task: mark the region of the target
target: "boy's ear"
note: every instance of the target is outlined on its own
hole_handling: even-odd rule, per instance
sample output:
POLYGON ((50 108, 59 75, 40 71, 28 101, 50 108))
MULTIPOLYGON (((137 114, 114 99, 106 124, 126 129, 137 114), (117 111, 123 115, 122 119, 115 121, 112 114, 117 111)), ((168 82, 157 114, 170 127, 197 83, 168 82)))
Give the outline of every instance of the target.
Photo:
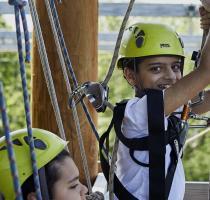
POLYGON ((136 84, 136 76, 135 72, 131 69, 126 67, 123 72, 124 74, 124 76, 128 82, 131 86, 135 86, 136 84))
POLYGON ((27 200, 36 200, 36 193, 34 192, 32 192, 27 195, 27 200))

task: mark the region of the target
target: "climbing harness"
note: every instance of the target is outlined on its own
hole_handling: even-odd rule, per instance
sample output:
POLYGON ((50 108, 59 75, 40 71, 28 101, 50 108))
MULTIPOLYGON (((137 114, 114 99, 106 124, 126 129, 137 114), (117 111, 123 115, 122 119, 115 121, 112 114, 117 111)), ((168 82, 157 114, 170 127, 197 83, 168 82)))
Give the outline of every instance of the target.
MULTIPOLYGON (((100 145, 102 145, 107 137, 113 125, 117 136, 122 143, 130 149, 130 155, 134 162, 144 167, 149 167, 149 199, 167 199, 169 194, 175 170, 179 155, 184 144, 181 138, 185 138, 186 133, 187 129, 187 123, 183 129, 182 123, 177 117, 173 116, 169 118, 169 130, 165 134, 164 125, 163 101, 161 91, 152 90, 148 90, 146 93, 148 100, 147 106, 148 110, 148 116, 149 136, 141 138, 135 138, 129 139, 124 136, 121 131, 121 127, 122 121, 124 117, 124 113, 125 107, 127 102, 123 102, 116 105, 113 116, 112 121, 108 129, 101 138, 100 145), (165 180, 165 147, 168 143, 172 147, 171 158, 171 163, 165 180), (134 155, 134 151, 141 151, 145 150, 149 151, 149 163, 143 163, 137 160, 134 155), (154 98, 157 103, 158 107, 153 105, 151 101, 154 101, 154 98), (182 137, 179 137, 181 133, 182 137)), ((127 194, 129 193, 115 176, 114 183, 115 183, 114 188, 115 193, 118 199, 131 199, 131 194, 127 194), (124 194, 121 196, 122 192, 124 194)), ((103 155, 102 151, 100 150, 102 169, 108 181, 109 164, 103 155)), ((132 199, 136 199, 134 196, 132 199)))

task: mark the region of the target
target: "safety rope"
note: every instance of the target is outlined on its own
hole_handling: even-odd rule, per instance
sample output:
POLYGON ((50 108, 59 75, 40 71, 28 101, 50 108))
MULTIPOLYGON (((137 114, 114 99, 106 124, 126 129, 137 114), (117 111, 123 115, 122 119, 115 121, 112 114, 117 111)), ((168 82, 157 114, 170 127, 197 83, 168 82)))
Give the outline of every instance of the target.
POLYGON ((25 61, 26 63, 30 63, 30 38, 28 29, 27 24, 25 11, 23 7, 19 9, 20 11, 22 21, 24 33, 25 43, 25 50, 26 54, 25 57, 25 61))
MULTIPOLYGON (((25 42, 25 62, 29 63, 30 61, 30 40, 28 28, 27 23, 25 11, 24 7, 27 3, 27 0, 9 0, 8 3, 13 6, 17 6, 20 12, 23 26, 25 42)), ((16 14, 19 15, 19 12, 16 14)))
POLYGON ((123 34, 129 17, 133 6, 135 1, 136 0, 130 0, 130 2, 125 15, 122 23, 120 29, 117 39, 115 47, 114 52, 110 66, 105 78, 103 82, 102 83, 103 86, 106 86, 108 83, 113 73, 116 63, 116 62, 118 58, 120 46, 123 34))
MULTIPOLYGON (((21 8, 26 5, 26 1, 25 0, 23 4, 22 1, 18 1, 20 2, 13 2, 14 4, 15 15, 16 29, 17 41, 19 60, 20 69, 22 84, 24 101, 24 105, 26 117, 27 130, 28 134, 30 151, 31 157, 32 167, 34 182, 37 199, 40 200, 42 199, 41 194, 39 178, 38 174, 37 163, 36 159, 34 143, 31 125, 30 111, 29 96, 27 88, 27 83, 26 76, 24 59, 22 49, 22 43, 20 26, 19 13, 21 8), (17 4, 20 3, 19 5, 17 4)), ((27 27, 26 22, 24 22, 25 29, 27 27)), ((24 15, 24 13, 21 14, 24 15)))
POLYGON ((4 99, 3 86, 1 81, 0 84, 0 108, 2 119, 4 132, 5 134, 5 138, 7 146, 8 155, 10 166, 11 173, 13 181, 14 189, 16 197, 16 200, 23 200, 22 193, 19 181, 18 175, 18 171, 16 166, 15 157, 15 153, 13 149, 13 146, 10 134, 9 122, 6 110, 6 104, 4 99))
MULTIPOLYGON (((57 51, 61 65, 63 74, 67 89, 68 96, 70 96, 72 92, 65 63, 64 57, 62 53, 61 46, 60 42, 59 44, 59 39, 55 24, 52 13, 49 1, 47 0, 45 0, 45 4, 47 9, 48 17, 49 17, 51 26, 53 33, 54 38, 57 49, 57 51)), ((92 189, 89 171, 85 151, 82 135, 80 128, 79 119, 77 112, 77 111, 74 100, 72 102, 72 111, 74 120, 76 127, 76 131, 78 139, 80 150, 82 161, 88 188, 89 192, 89 194, 92 194, 92 189)))
POLYGON ((97 191, 97 192, 92 193, 91 195, 87 195, 86 198, 86 200, 104 200, 104 195, 100 192, 97 191))
MULTIPOLYGON (((33 0, 29 0, 29 6, 32 19, 33 22, 35 35, 37 44, 38 44, 38 49, 42 65, 42 67, 44 74, 48 90, 53 108, 55 114, 56 120, 61 138, 65 140, 66 140, 64 129, 61 117, 60 110, 58 104, 57 98, 53 81, 50 68, 48 59, 45 46, 43 37, 41 29, 37 12, 35 4, 33 0)), ((66 150, 68 150, 68 148, 66 145, 66 150)))
MULTIPOLYGON (((72 79, 74 88, 75 90, 78 86, 78 83, 72 66, 71 61, 69 57, 68 51, 66 47, 63 35, 59 21, 57 11, 55 5, 54 0, 50 0, 50 4, 52 12, 52 13, 56 27, 57 33, 58 33, 59 41, 60 42, 62 51, 65 61, 67 67, 72 79)), ((86 115, 88 121, 94 133, 97 140, 99 141, 99 135, 95 126, 88 110, 83 100, 81 100, 81 104, 84 111, 86 115)))
MULTIPOLYGON (((117 39, 115 47, 114 52, 109 69, 102 84, 105 88, 106 87, 113 73, 116 64, 117 58, 118 60, 120 46, 123 34, 124 33, 127 22, 133 7, 135 0, 130 0, 127 10, 121 25, 119 33, 117 39)), ((114 143, 112 155, 111 160, 109 176, 109 184, 108 182, 109 196, 110 200, 113 200, 114 198, 114 179, 115 165, 117 158, 117 152, 119 144, 119 140, 116 136, 115 141, 115 143, 114 143)))
POLYGON ((119 139, 116 135, 115 140, 112 153, 110 168, 109 175, 109 181, 108 185, 109 197, 110 200, 114 200, 114 180, 115 168, 115 164, 117 160, 117 152, 119 145, 119 139))

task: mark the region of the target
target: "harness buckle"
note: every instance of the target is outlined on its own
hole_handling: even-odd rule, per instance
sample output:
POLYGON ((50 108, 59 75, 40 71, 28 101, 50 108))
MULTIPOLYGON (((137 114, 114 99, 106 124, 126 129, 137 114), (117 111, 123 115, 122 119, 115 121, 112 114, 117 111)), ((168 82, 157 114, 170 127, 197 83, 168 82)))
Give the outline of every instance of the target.
POLYGON ((176 139, 173 141, 173 145, 171 146, 174 146, 174 150, 176 154, 176 163, 178 161, 179 155, 179 144, 177 139, 176 139))

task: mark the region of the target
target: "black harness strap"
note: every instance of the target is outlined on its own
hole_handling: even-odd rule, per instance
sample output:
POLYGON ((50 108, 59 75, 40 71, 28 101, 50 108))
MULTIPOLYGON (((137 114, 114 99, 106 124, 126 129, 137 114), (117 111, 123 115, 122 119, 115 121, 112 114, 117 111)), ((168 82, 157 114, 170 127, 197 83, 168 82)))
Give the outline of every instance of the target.
MULTIPOLYGON (((130 155, 134 162, 144 167, 149 167, 149 200, 163 200, 168 199, 172 183, 178 160, 178 155, 183 145, 180 141, 180 133, 185 136, 184 132, 188 129, 183 130, 182 128, 180 119, 173 115, 169 117, 168 122, 168 128, 165 132, 164 121, 164 114, 163 95, 162 91, 152 90, 147 90, 146 93, 147 97, 148 121, 148 126, 149 136, 141 138, 126 138, 123 134, 121 130, 122 123, 124 116, 125 109, 127 102, 120 102, 115 106, 112 120, 106 132, 101 136, 99 144, 100 144, 100 152, 101 164, 103 172, 108 182, 109 176, 109 172, 110 168, 108 160, 104 155, 102 151, 103 146, 105 141, 108 137, 111 130, 114 124, 115 131, 117 136, 123 144, 129 148, 130 155), (134 151, 141 151, 143 150, 149 151, 149 163, 143 163, 136 159, 134 155, 134 151), (168 143, 172 149, 170 156, 171 158, 171 162, 168 169, 166 179, 165 176, 165 160, 166 146, 168 143)), ((115 174, 114 179, 114 191, 116 196, 121 200, 132 200, 138 199, 126 190, 115 174)))
POLYGON ((50 200, 49 196, 49 192, 48 190, 46 176, 45 167, 43 167, 39 169, 39 173, 40 185, 42 198, 45 200, 50 200))
POLYGON ((131 149, 140 150, 147 150, 148 148, 148 137, 138 138, 127 138, 122 134, 121 127, 124 116, 125 108, 126 104, 124 103, 119 103, 114 109, 113 115, 114 123, 114 128, 117 136, 121 142, 129 148, 131 149))
POLYGON ((149 165, 150 163, 149 172, 149 199, 151 200, 155 200, 159 199, 162 200, 166 199, 165 192, 165 155, 166 149, 165 142, 165 138, 164 115, 163 92, 159 90, 148 90, 146 91, 147 97, 147 107, 148 119, 149 141, 149 165))
MULTIPOLYGON (((107 130, 101 137, 99 141, 100 151, 100 157, 102 170, 104 174, 107 181, 108 183, 109 179, 109 175, 110 167, 108 162, 108 158, 106 159, 102 151, 103 151, 103 148, 102 148, 106 139, 108 136, 113 126, 114 122, 114 118, 112 118, 112 120, 110 124, 108 129, 107 130)), ((139 200, 135 197, 129 192, 127 190, 122 184, 119 180, 115 174, 114 177, 114 192, 118 199, 121 200, 139 200)))

